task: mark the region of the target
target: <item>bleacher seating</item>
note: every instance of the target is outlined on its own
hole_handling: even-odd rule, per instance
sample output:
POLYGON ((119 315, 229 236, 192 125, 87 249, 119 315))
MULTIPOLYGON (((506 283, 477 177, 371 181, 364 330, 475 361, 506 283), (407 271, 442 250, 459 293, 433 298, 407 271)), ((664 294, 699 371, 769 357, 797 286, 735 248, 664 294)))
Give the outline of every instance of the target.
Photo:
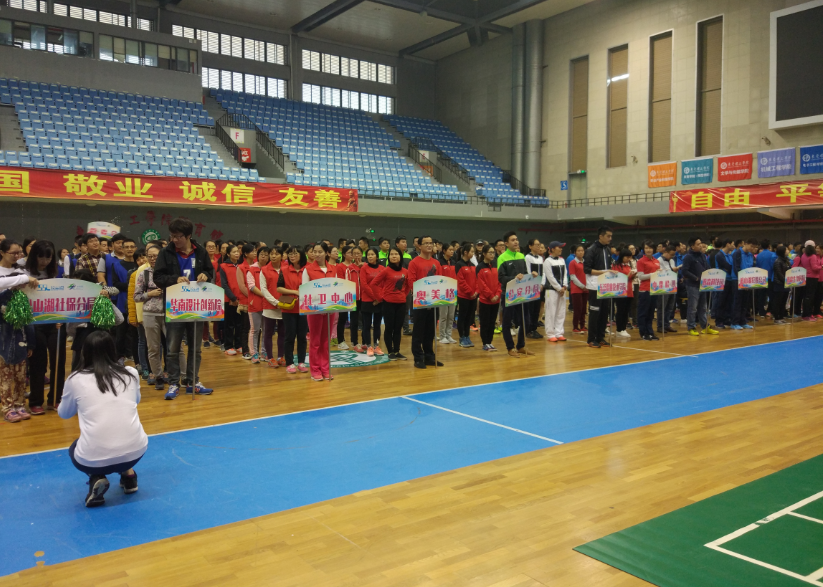
POLYGON ((194 124, 210 126, 215 123, 199 103, 181 100, 9 79, 0 79, 0 104, 14 104, 28 152, 0 151, 0 165, 62 170, 217 179, 229 181, 262 181, 255 169, 229 169, 194 128, 194 124))
POLYGON ((456 134, 439 121, 394 115, 387 115, 383 118, 408 139, 419 144, 421 148, 432 146, 443 153, 466 169, 470 177, 474 178, 477 184, 476 193, 492 203, 519 205, 528 203, 545 204, 549 202, 547 197, 527 197, 502 180, 502 170, 489 161, 456 134))
POLYGON ((467 196, 452 185, 440 185, 433 182, 427 174, 409 162, 396 151, 401 145, 366 113, 362 111, 221 90, 211 90, 211 94, 229 113, 245 115, 273 140, 302 173, 287 174, 287 182, 299 185, 328 186, 356 189, 366 196, 401 198, 415 197, 427 200, 465 202, 467 196))

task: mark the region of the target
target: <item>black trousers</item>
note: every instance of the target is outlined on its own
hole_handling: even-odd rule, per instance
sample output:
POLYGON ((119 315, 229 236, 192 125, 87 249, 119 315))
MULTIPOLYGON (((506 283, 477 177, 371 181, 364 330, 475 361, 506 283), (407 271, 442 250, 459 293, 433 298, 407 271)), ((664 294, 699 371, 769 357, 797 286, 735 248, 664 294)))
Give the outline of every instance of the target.
POLYGON ((297 353, 298 363, 305 363, 307 344, 306 336, 308 332, 308 325, 306 317, 296 313, 282 312, 283 320, 285 327, 285 356, 286 366, 294 365, 294 353, 295 339, 297 342, 297 353))
POLYGON ((241 348, 240 335, 239 329, 241 316, 237 310, 237 306, 226 304, 224 307, 225 313, 223 325, 223 331, 222 342, 227 350, 241 348))
POLYGON ((479 305, 480 333, 482 344, 492 344, 498 308, 499 304, 486 304, 481 302, 479 305))
POLYGON ((363 344, 367 346, 377 346, 379 342, 381 333, 382 307, 382 303, 376 305, 372 302, 362 302, 360 313, 363 315, 363 323, 362 334, 363 344))
POLYGON ((104 467, 90 467, 81 464, 76 460, 75 455, 77 440, 75 440, 69 448, 69 456, 72 463, 78 470, 90 476, 105 476, 117 473, 122 474, 133 468, 142 458, 141 456, 133 460, 104 467))
POLYGON ((412 353, 416 362, 419 361, 434 360, 435 356, 433 348, 433 344, 435 333, 435 323, 436 311, 430 308, 428 309, 417 309, 412 311, 413 326, 414 325, 412 337, 412 353))
POLYGON ((236 332, 236 336, 239 340, 239 346, 242 350, 243 354, 249 354, 250 351, 249 346, 249 342, 250 320, 248 312, 238 312, 238 328, 236 332))
POLYGON ((460 338, 469 337, 471 332, 470 328, 473 323, 474 325, 476 299, 468 299, 457 297, 457 324, 458 334, 460 338))
POLYGON ((519 306, 503 306, 502 319, 501 323, 502 333, 507 349, 511 350, 515 348, 515 343, 510 331, 513 326, 520 327, 517 334, 518 338, 516 348, 521 350, 525 345, 525 331, 529 330, 529 314, 526 308, 522 308, 519 306), (523 324, 524 317, 526 323, 523 324))
POLYGON ((47 399, 49 405, 55 405, 59 403, 62 396, 65 377, 66 349, 66 329, 64 325, 60 332, 61 343, 59 349, 57 344, 58 330, 55 324, 34 325, 36 340, 36 346, 32 356, 29 360, 30 386, 29 407, 41 407, 47 399), (50 375, 49 397, 45 399, 45 376, 48 371, 50 375))
POLYGON ((617 332, 625 331, 628 323, 629 313, 632 299, 630 298, 615 299, 615 305, 616 309, 615 311, 616 315, 615 319, 617 332))
POLYGON ((611 307, 611 299, 597 299, 597 291, 593 290, 589 290, 589 313, 588 342, 599 342, 605 340, 605 332, 608 324, 611 307))
POLYGON ((787 315, 786 305, 787 299, 788 301, 789 290, 785 289, 774 289, 769 291, 770 312, 775 320, 781 320, 785 319, 787 315))
POLYGON ((396 353, 400 352, 400 346, 404 317, 406 313, 406 302, 393 303, 383 301, 380 305, 382 308, 382 315, 385 326, 384 339, 387 352, 392 353, 396 353))
POLYGON ((338 314, 337 335, 338 343, 341 343, 345 341, 345 324, 347 320, 350 322, 351 341, 353 345, 358 345, 358 317, 360 308, 362 303, 359 299, 356 303, 357 305, 357 311, 349 312, 342 312, 338 314))
POLYGON ((533 332, 537 330, 537 324, 539 317, 541 303, 544 297, 541 289, 541 296, 536 300, 527 304, 525 309, 529 319, 529 331, 533 332))

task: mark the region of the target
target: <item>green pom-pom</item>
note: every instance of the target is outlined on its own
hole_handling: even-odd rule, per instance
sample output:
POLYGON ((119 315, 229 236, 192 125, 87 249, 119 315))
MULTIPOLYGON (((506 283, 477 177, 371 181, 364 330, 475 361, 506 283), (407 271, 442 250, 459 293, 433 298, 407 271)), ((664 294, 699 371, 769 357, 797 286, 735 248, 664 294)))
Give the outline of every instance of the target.
POLYGON ((4 316, 5 321, 11 325, 15 329, 20 329, 31 323, 34 318, 28 298, 23 291, 18 290, 13 293, 11 298, 7 304, 4 316))
POLYGON ((93 304, 90 321, 93 326, 99 329, 107 330, 115 326, 116 322, 116 318, 112 303, 108 297, 98 296, 93 304))

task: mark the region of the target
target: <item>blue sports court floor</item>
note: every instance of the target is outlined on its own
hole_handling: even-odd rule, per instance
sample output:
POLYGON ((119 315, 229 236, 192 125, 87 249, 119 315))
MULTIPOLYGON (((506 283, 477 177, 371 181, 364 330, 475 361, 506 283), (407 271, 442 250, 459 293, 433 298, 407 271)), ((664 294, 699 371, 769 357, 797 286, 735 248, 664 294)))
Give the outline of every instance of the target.
POLYGON ((797 364, 799 358, 823 354, 823 336, 690 356, 686 356, 421 394, 386 399, 152 436, 146 456, 138 466, 140 492, 125 497, 112 476, 106 507, 88 510, 83 505, 84 477, 71 466, 66 449, 0 459, 0 552, 0 576, 15 572, 45 560, 50 565, 213 527, 466 466, 689 415, 796 390, 823 382, 823 362, 801 360, 803 368, 775 370, 775 366, 797 364), (45 558, 34 558, 37 551, 45 551, 45 558))

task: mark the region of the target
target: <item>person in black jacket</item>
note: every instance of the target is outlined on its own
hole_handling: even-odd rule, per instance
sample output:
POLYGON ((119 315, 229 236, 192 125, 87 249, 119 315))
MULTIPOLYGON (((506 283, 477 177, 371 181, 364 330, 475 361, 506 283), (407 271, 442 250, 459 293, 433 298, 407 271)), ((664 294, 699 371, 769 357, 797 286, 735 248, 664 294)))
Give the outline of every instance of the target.
POLYGON ((592 244, 585 252, 583 261, 586 278, 586 285, 589 292, 589 312, 588 345, 594 347, 609 346, 605 339, 605 333, 611 311, 611 299, 597 299, 597 276, 610 271, 613 263, 610 251, 610 245, 612 238, 612 231, 609 227, 603 226, 598 229, 598 241, 592 244))
POLYGON ((718 334, 718 331, 709 327, 707 321, 707 293, 699 291, 702 273, 709 268, 703 244, 699 238, 691 237, 688 242, 691 251, 684 257, 681 272, 684 278, 688 298, 687 325, 690 335, 697 336, 701 333, 697 328, 698 321, 703 334, 718 334))
POLYGON ((769 301, 771 314, 774 319, 774 324, 786 324, 786 303, 788 299, 789 291, 785 286, 785 274, 792 267, 787 255, 787 249, 784 245, 779 245, 776 250, 776 257, 773 264, 773 271, 774 278, 772 284, 772 290, 769 301))
POLYGON ((719 248, 713 258, 713 262, 711 266, 722 270, 726 273, 726 277, 723 291, 715 293, 713 302, 716 328, 724 329, 732 325, 732 312, 733 302, 737 289, 737 276, 734 270, 734 266, 732 256, 734 249, 734 244, 730 238, 719 239, 719 248))
MULTIPOLYGON (((155 265, 153 277, 156 285, 164 290, 179 283, 198 282, 214 282, 214 268, 205 248, 192 240, 193 223, 185 218, 176 218, 169 225, 171 240, 168 246, 161 250, 155 265)), ((188 382, 186 392, 206 395, 211 394, 213 390, 204 387, 199 383, 198 375, 201 359, 201 346, 202 332, 195 333, 195 322, 179 323, 172 322, 167 324, 167 364, 169 368, 169 387, 165 397, 169 400, 174 399, 179 392, 180 373, 178 357, 184 333, 187 340, 188 348, 186 377, 188 382), (198 372, 194 372, 195 364, 198 372)))
MULTIPOLYGON (((505 251, 497 257, 498 280, 502 287, 504 298, 507 284, 514 279, 521 279, 525 276, 531 275, 537 278, 538 274, 535 270, 529 273, 525 257, 519 250, 519 241, 515 232, 508 232, 503 237, 506 247, 505 251)), ((525 308, 518 308, 514 306, 503 306, 502 319, 502 333, 509 355, 515 357, 522 355, 535 355, 532 351, 525 347, 525 332, 529 330, 529 315, 525 312, 525 308), (512 325, 519 328, 517 335, 518 339, 516 345, 511 334, 512 325)))

